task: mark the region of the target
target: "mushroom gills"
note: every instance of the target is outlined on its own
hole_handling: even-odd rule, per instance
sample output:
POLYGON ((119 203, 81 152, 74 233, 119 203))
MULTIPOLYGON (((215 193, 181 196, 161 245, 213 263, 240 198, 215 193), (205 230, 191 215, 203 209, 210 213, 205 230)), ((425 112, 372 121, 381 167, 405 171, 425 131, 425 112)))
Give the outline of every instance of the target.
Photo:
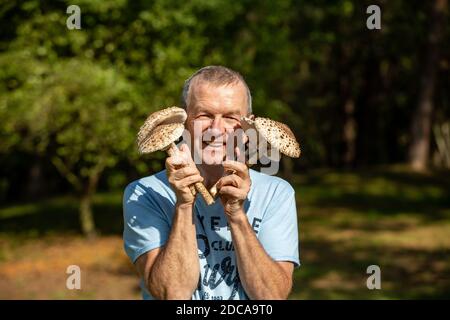
MULTIPOLYGON (((184 123, 187 119, 187 115, 184 109, 177 107, 171 107, 160 110, 149 115, 139 131, 137 137, 137 142, 140 153, 151 153, 160 150, 166 151, 170 157, 170 152, 176 152, 178 149, 174 142, 182 136, 184 129, 184 123)), ((191 194, 196 195, 196 190, 201 194, 207 204, 210 205, 214 203, 214 198, 209 193, 205 186, 200 182, 194 184, 194 187, 190 186, 191 194)))

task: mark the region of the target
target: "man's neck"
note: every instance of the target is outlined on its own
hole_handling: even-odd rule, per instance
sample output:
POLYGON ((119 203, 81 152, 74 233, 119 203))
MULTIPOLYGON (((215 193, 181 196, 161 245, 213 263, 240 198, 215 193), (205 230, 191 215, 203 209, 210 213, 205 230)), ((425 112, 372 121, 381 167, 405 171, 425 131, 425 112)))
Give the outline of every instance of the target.
POLYGON ((201 164, 196 166, 199 170, 201 175, 204 179, 204 181, 203 182, 207 189, 210 189, 223 175, 224 170, 222 165, 213 165, 212 165, 201 164))

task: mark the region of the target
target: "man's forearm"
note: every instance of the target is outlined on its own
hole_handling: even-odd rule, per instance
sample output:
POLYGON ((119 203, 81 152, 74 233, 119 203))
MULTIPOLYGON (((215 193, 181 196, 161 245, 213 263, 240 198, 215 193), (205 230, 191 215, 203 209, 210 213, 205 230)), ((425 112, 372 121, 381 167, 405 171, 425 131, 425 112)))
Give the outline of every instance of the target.
POLYGON ((166 244, 157 257, 151 271, 148 282, 150 291, 153 296, 159 299, 190 299, 198 283, 199 277, 199 263, 195 224, 192 206, 177 206, 173 220, 172 228, 166 244))
POLYGON ((229 221, 236 255, 240 280, 246 292, 251 299, 286 299, 290 292, 292 284, 292 277, 286 273, 280 265, 268 256, 264 249, 257 238, 247 219, 246 215, 242 215, 239 219, 229 221))

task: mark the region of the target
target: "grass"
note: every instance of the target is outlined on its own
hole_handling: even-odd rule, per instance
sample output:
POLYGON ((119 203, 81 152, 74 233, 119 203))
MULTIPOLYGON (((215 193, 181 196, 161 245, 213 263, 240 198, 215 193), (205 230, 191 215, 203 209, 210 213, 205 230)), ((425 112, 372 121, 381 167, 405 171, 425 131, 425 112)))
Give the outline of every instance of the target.
POLYGON ((426 298, 450 298, 450 292, 450 189, 450 176, 437 173, 421 174, 410 173, 400 168, 392 168, 358 172, 344 172, 320 171, 296 177, 295 182, 299 212, 300 240, 302 267, 295 271, 295 284, 291 299, 403 299, 426 298), (367 267, 373 264, 381 267, 382 290, 368 290, 366 286, 367 274, 367 267))
MULTIPOLYGON (((352 172, 321 170, 288 178, 296 190, 299 219, 301 267, 295 270, 295 281, 291 299, 385 299, 450 298, 450 174, 440 172, 421 174, 411 173, 404 169, 392 167, 352 172), (367 267, 374 264, 381 267, 381 290, 370 290, 366 288, 367 267)), ((94 211, 97 225, 102 236, 94 242, 83 239, 78 233, 77 199, 68 196, 55 198, 33 203, 10 205, 0 209, 0 298, 61 299, 139 299, 136 274, 123 252, 121 240, 122 225, 121 202, 122 192, 98 194, 94 201, 94 211), (65 266, 75 262, 82 265, 89 280, 80 292, 70 292, 65 289, 65 266)))

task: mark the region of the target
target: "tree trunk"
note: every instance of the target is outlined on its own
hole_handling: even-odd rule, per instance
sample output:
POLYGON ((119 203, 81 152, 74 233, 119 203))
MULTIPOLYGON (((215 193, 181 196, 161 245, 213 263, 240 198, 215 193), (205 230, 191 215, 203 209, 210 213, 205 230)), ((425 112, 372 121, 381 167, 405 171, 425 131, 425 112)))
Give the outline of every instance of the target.
POLYGON ((340 81, 340 97, 342 102, 343 100, 343 105, 342 109, 343 113, 342 122, 342 132, 343 152, 341 161, 346 168, 350 168, 354 166, 356 153, 357 124, 355 117, 355 101, 352 95, 350 88, 350 76, 346 74, 342 74, 340 81))
POLYGON ((345 150, 343 160, 345 167, 349 168, 353 167, 355 161, 356 151, 357 124, 356 122, 354 113, 355 109, 355 103, 352 97, 348 97, 344 104, 344 114, 343 137, 345 144, 345 150))
POLYGON ((414 112, 411 125, 411 142, 409 150, 409 164, 415 170, 422 170, 426 169, 428 163, 430 143, 431 127, 433 108, 433 99, 435 87, 437 69, 439 61, 439 44, 443 34, 445 19, 445 12, 447 5, 447 0, 435 0, 429 18, 430 23, 428 40, 427 41, 427 50, 425 59, 424 70, 421 81, 419 99, 418 104, 414 112))
MULTIPOLYGON (((347 168, 351 168, 355 165, 356 151, 356 140, 358 132, 357 123, 355 117, 355 111, 356 107, 354 95, 352 91, 355 76, 352 73, 352 62, 354 46, 346 41, 342 41, 339 45, 339 63, 338 67, 339 73, 339 100, 342 105, 341 109, 342 115, 339 119, 342 125, 340 129, 340 143, 339 162, 347 168)), ((342 34, 345 34, 349 31, 344 29, 342 34)))
POLYGON ((95 236, 96 235, 95 224, 93 217, 92 208, 92 197, 91 195, 86 193, 82 195, 80 203, 79 214, 80 221, 81 227, 83 234, 89 238, 91 238, 95 236))
POLYGON ((84 189, 80 201, 79 215, 81 227, 83 234, 89 238, 93 238, 97 235, 92 209, 92 198, 95 193, 100 175, 100 171, 94 171, 92 175, 90 176, 86 187, 84 189))
POLYGON ((42 169, 42 165, 39 157, 32 165, 29 172, 29 177, 26 189, 27 191, 27 198, 32 199, 37 199, 44 194, 45 190, 47 189, 46 182, 43 178, 42 169))

